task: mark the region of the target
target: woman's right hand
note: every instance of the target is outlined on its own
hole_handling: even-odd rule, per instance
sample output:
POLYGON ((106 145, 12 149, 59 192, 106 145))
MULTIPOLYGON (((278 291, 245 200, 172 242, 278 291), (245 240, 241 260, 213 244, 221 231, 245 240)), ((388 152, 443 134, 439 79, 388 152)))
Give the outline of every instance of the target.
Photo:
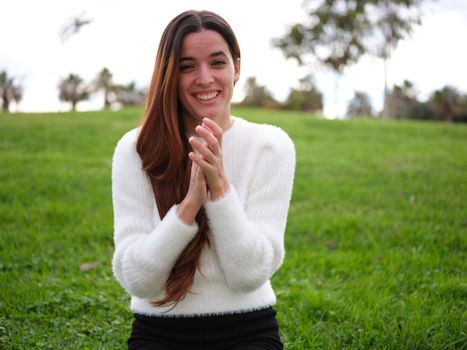
POLYGON ((192 162, 190 178, 189 188, 187 193, 185 197, 182 202, 178 205, 177 212, 178 216, 185 223, 190 225, 194 223, 197 213, 206 202, 208 198, 208 193, 206 181, 204 173, 196 163, 192 162))

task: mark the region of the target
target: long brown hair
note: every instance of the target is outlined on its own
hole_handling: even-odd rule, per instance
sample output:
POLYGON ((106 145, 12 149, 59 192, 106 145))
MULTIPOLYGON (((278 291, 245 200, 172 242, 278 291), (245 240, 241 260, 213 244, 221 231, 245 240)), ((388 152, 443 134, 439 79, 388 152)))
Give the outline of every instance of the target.
MULTIPOLYGON (((142 166, 150 178, 159 214, 162 219, 172 206, 179 203, 184 199, 189 187, 191 164, 188 158, 190 146, 185 135, 186 133, 182 113, 182 107, 178 99, 177 90, 179 71, 179 63, 182 40, 188 33, 199 32, 205 29, 213 30, 219 33, 227 43, 234 62, 240 58, 240 49, 234 33, 228 23, 221 17, 213 12, 205 11, 186 11, 177 16, 168 24, 161 38, 156 58, 155 66, 148 93, 148 98, 141 127, 136 145, 138 153, 142 161, 142 166)), ((202 207, 195 218, 199 228, 195 237, 185 248, 172 269, 165 286, 166 296, 161 300, 151 302, 154 306, 174 305, 183 299, 188 292, 193 282, 196 271, 199 267, 199 261, 202 249, 205 244, 209 244, 208 222, 204 209, 202 207)))

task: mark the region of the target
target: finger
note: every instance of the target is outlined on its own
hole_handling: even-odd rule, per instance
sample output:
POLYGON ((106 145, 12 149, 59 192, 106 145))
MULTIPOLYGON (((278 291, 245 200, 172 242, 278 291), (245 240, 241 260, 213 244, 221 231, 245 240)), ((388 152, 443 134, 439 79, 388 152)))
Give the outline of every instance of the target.
MULTIPOLYGON (((192 178, 195 173, 196 171, 196 164, 192 162, 191 161, 190 169, 190 173, 192 178)), ((190 155, 191 151, 188 155, 188 156, 190 160, 190 155)))
POLYGON ((222 133, 223 135, 223 129, 216 123, 212 120, 208 118, 203 118, 203 120, 202 125, 205 126, 210 129, 213 134, 218 140, 219 143, 221 143, 222 133))
POLYGON ((215 155, 219 155, 220 153, 220 146, 218 140, 209 129, 203 126, 198 125, 195 129, 195 132, 204 139, 204 140, 208 145, 211 150, 215 155))
POLYGON ((213 168, 204 158, 203 156, 194 152, 190 152, 189 155, 190 161, 191 159, 193 163, 197 165, 203 174, 203 177, 207 173, 208 173, 212 172, 213 168))
MULTIPOLYGON (((211 129, 206 123, 202 122, 201 126, 210 132, 210 133, 214 135, 213 131, 211 129)), ((205 119, 207 119, 206 117, 205 119)))
POLYGON ((190 137, 189 140, 188 140, 192 147, 195 152, 203 156, 204 159, 213 164, 216 160, 215 156, 210 148, 207 147, 207 145, 203 144, 198 140, 194 137, 190 137))
MULTIPOLYGON (((190 182, 190 186, 191 186, 196 182, 198 175, 199 177, 198 173, 200 172, 200 168, 199 167, 196 163, 192 161, 191 164, 190 182)), ((189 153, 189 158, 191 159, 190 155, 189 153)))
MULTIPOLYGON (((192 168, 191 179, 192 181, 196 181, 202 184, 205 184, 205 177, 204 173, 197 163, 193 161, 192 162, 192 168)), ((194 155, 193 151, 189 153, 189 157, 191 160, 194 155)))
MULTIPOLYGON (((196 163, 192 161, 191 164, 191 176, 192 178, 196 176, 199 171, 199 167, 196 163)), ((189 155, 188 154, 190 161, 192 157, 191 158, 191 153, 193 153, 194 152, 190 152, 189 155)))

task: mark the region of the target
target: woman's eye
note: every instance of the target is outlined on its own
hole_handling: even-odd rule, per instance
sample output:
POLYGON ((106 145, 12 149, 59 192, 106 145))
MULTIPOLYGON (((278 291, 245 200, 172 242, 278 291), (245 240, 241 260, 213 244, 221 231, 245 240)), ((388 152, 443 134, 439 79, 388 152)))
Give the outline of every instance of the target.
POLYGON ((220 60, 217 60, 213 62, 212 65, 215 66, 222 66, 226 64, 224 61, 220 60))
POLYGON ((190 71, 194 69, 194 65, 188 64, 185 64, 181 65, 179 69, 180 69, 181 72, 186 72, 190 71))

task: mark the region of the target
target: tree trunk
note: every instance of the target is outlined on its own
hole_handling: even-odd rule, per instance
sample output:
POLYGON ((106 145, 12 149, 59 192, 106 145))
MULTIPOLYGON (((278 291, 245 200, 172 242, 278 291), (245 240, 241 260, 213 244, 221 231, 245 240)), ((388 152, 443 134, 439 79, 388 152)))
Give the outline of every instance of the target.
POLYGON ((384 87, 383 106, 383 114, 382 112, 383 119, 388 119, 391 117, 389 112, 388 97, 387 77, 387 59, 385 58, 383 58, 384 62, 384 87))
POLYGON ((104 109, 108 110, 109 108, 110 110, 110 96, 109 96, 110 94, 108 89, 105 89, 104 92, 105 103, 104 104, 104 109))
POLYGON ((2 98, 2 110, 5 112, 9 112, 9 102, 10 104, 7 88, 5 88, 3 89, 2 98))

